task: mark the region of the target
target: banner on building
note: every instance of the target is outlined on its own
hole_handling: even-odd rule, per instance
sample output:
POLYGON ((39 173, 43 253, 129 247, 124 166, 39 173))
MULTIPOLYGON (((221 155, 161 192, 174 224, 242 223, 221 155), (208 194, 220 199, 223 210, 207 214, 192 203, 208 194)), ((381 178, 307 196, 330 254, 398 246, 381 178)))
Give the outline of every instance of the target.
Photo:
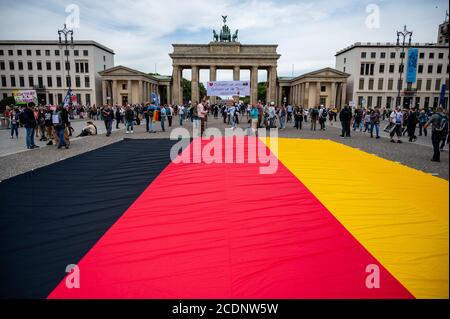
POLYGON ((406 82, 409 83, 415 83, 416 81, 417 68, 418 56, 418 49, 416 48, 411 48, 409 49, 408 50, 407 71, 406 82))
POLYGON ((210 96, 250 96, 250 81, 210 81, 207 85, 207 95, 210 96))
POLYGON ((37 98, 37 95, 35 90, 18 90, 13 92, 13 95, 17 104, 22 104, 32 102, 36 102, 37 98))
POLYGON ((442 84, 440 96, 439 105, 443 107, 446 107, 445 98, 446 90, 447 92, 446 84, 442 84))

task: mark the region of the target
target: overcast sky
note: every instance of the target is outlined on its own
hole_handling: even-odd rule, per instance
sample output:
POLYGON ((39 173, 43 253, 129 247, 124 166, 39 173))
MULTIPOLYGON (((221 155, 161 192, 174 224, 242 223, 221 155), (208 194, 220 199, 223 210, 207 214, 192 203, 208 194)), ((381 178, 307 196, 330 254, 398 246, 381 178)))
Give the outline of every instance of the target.
MULTIPOLYGON (((156 72, 171 75, 171 61, 168 55, 172 50, 171 43, 208 43, 212 38, 212 29, 220 30, 222 23, 221 15, 228 15, 228 25, 232 30, 239 29, 239 41, 244 44, 279 44, 278 51, 282 56, 279 61, 278 72, 279 76, 291 76, 294 64, 294 76, 325 67, 335 67, 334 53, 355 42, 395 42, 397 30, 405 25, 414 32, 413 42, 436 42, 438 25, 443 22, 449 1, 439 0, 381 0, 377 1, 325 0, 294 1, 290 0, 188 0, 184 1, 178 0, 92 0, 70 1, 48 0, 0 0, 0 39, 58 39, 57 30, 63 26, 67 16, 66 7, 71 4, 77 5, 80 11, 80 26, 74 29, 76 40, 94 40, 115 50, 115 65, 123 65, 145 72, 156 72), (379 19, 375 18, 379 9, 379 19)), ((232 72, 225 71, 218 73, 218 80, 232 79, 232 72)), ((208 81, 208 72, 201 73, 201 81, 208 81)), ((241 78, 248 78, 250 73, 242 71, 241 78)), ((190 78, 189 72, 185 70, 184 77, 190 78)), ((260 81, 266 76, 262 72, 260 81)))

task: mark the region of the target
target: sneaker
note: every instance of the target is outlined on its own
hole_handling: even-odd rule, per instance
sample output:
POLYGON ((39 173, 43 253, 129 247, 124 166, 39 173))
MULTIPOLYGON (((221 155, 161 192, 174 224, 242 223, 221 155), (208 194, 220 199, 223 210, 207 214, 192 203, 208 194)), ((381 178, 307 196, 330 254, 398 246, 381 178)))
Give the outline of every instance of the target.
POLYGON ((129 131, 126 131, 126 134, 129 134, 129 131))
POLYGON ((398 140, 397 143, 399 144, 404 143, 400 140, 398 140))
POLYGON ((376 139, 380 139, 380 136, 377 136, 376 139))
POLYGON ((395 141, 391 139, 390 141, 391 143, 395 143, 395 141))
POLYGON ((430 161, 435 162, 440 162, 440 160, 433 159, 430 161))
POLYGON ((132 134, 135 132, 132 130, 131 133, 132 134))
POLYGON ((33 149, 38 148, 40 147, 36 145, 32 145, 30 148, 33 149))
POLYGON ((69 149, 69 146, 67 145, 66 144, 65 149, 69 149))
POLYGON ((45 145, 53 145, 53 141, 51 140, 45 145))

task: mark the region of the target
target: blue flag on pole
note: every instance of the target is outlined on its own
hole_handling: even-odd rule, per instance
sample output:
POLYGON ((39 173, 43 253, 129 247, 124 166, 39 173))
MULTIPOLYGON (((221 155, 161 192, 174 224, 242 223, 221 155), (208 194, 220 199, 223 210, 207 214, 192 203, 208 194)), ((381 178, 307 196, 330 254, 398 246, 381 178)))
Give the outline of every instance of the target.
POLYGON ((416 81, 416 76, 418 57, 418 49, 416 48, 409 48, 408 51, 407 71, 407 75, 406 79, 407 83, 415 83, 416 81))

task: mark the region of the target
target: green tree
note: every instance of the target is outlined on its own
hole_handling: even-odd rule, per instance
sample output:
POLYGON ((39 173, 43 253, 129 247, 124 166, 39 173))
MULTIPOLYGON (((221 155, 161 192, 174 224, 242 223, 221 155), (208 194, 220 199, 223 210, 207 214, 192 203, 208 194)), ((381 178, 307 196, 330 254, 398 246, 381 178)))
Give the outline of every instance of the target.
POLYGON ((267 86, 266 82, 261 82, 259 83, 258 84, 258 100, 260 100, 264 103, 266 103, 266 100, 267 86))
MULTIPOLYGON (((190 101, 191 99, 191 81, 188 80, 183 78, 183 101, 190 101)), ((205 96, 207 96, 207 91, 203 83, 199 83, 199 97, 201 101, 205 96)))
POLYGON ((0 112, 2 113, 6 110, 6 106, 11 105, 15 105, 15 100, 13 96, 8 96, 0 101, 0 112))

